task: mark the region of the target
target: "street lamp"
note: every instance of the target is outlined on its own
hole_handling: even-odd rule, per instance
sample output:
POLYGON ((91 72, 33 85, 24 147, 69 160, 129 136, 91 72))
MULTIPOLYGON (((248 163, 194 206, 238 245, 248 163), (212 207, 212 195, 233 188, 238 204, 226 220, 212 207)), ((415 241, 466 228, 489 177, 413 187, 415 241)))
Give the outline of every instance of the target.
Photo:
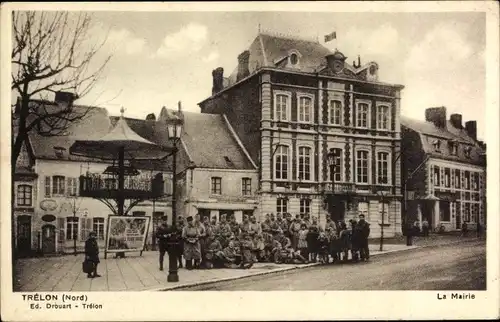
MULTIPOLYGON (((332 197, 335 192, 335 158, 336 156, 335 151, 332 147, 327 154, 327 161, 329 166, 330 174, 331 187, 331 191, 332 197)), ((328 212, 331 210, 330 204, 330 200, 328 200, 327 204, 328 212)))
POLYGON ((177 218, 176 205, 176 184, 177 180, 176 167, 176 158, 178 149, 177 145, 181 137, 183 122, 181 114, 181 101, 178 104, 178 113, 177 117, 173 116, 167 119, 166 124, 169 139, 173 145, 173 161, 172 170, 173 174, 172 201, 172 229, 171 227, 172 234, 168 240, 169 268, 169 273, 167 279, 168 282, 179 282, 178 271, 178 257, 180 236, 182 232, 178 231, 176 222, 177 218))
POLYGON ((382 190, 380 191, 378 191, 377 194, 381 197, 382 207, 382 216, 381 229, 380 242, 380 246, 379 250, 382 251, 383 251, 383 243, 384 235, 385 215, 385 199, 386 195, 390 192, 382 190))

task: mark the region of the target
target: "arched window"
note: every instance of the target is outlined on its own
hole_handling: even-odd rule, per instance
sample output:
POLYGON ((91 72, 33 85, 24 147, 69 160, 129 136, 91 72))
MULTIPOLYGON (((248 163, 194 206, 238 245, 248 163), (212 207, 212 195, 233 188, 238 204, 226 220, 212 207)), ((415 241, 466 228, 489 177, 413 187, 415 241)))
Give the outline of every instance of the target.
POLYGON ((311 148, 307 147, 299 147, 298 152, 298 179, 300 180, 304 180, 308 181, 311 180, 311 148))
POLYGON ((277 147, 277 148, 275 156, 275 179, 281 179, 285 180, 288 179, 288 170, 289 154, 289 150, 287 146, 281 145, 277 147))

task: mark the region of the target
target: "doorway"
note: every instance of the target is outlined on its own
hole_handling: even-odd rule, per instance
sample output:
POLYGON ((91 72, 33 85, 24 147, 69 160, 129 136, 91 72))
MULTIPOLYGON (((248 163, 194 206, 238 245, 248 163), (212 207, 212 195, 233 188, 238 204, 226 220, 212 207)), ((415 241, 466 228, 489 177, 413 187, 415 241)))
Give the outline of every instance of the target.
POLYGON ((17 249, 20 257, 26 257, 30 255, 31 251, 31 216, 26 215, 22 215, 17 217, 17 249))
POLYGON ((56 252, 56 244, 55 231, 55 227, 52 225, 44 225, 42 228, 42 253, 45 254, 52 254, 56 252))
POLYGON ((328 211, 332 220, 336 222, 341 221, 343 221, 345 217, 346 207, 346 201, 342 200, 335 196, 329 196, 328 201, 328 211))

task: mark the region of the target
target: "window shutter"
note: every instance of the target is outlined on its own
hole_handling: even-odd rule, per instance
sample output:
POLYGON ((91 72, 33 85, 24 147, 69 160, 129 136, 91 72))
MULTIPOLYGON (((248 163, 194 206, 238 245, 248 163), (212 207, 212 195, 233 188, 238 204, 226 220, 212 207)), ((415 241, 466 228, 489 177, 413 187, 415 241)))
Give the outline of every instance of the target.
POLYGON ((80 239, 81 241, 85 241, 86 240, 87 230, 88 230, 86 218, 81 218, 79 219, 80 223, 80 239))
POLYGON ((51 183, 50 179, 51 180, 50 176, 46 176, 45 179, 45 197, 50 197, 51 195, 51 183))
POLYGON ((67 186, 68 188, 66 192, 66 196, 71 196, 71 189, 72 183, 71 185, 72 181, 71 183, 72 178, 69 177, 65 180, 67 181, 67 186))
POLYGON ((93 226, 92 219, 90 218, 84 218, 86 222, 86 225, 87 229, 85 233, 85 239, 87 239, 89 235, 90 232, 93 231, 93 226))
POLYGON ((65 237, 65 218, 59 217, 61 218, 57 218, 58 239, 58 243, 64 243, 65 237))

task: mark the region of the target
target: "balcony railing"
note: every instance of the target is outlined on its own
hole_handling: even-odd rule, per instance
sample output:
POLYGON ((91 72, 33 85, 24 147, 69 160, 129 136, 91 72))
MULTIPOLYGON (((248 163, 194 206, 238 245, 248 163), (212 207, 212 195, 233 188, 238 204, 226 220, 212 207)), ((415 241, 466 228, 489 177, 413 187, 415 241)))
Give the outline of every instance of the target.
MULTIPOLYGON (((148 175, 138 175, 140 176, 125 177, 124 181, 123 194, 126 199, 142 198, 147 199, 160 198, 164 193, 164 182, 161 175, 153 177, 148 175)), ((98 174, 88 174, 85 176, 80 176, 80 195, 84 197, 105 198, 113 199, 117 197, 119 193, 118 188, 118 179, 115 177, 110 177, 98 174)))
POLYGON ((356 191, 356 187, 354 183, 326 183, 325 186, 325 192, 330 192, 342 194, 345 193, 353 193, 356 191))

